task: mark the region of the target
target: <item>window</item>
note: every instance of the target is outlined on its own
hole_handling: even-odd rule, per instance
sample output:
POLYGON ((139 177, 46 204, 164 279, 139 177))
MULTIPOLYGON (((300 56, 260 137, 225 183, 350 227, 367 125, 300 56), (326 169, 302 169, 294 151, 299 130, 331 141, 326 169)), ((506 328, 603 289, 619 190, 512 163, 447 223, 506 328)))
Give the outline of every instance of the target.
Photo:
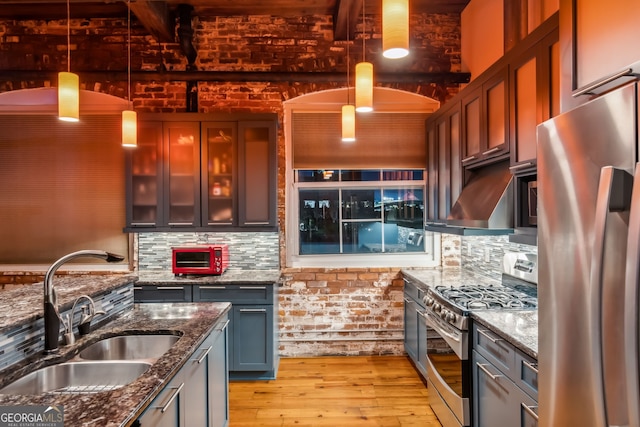
POLYGON ((440 265, 440 243, 438 234, 424 231, 426 164, 425 120, 440 106, 437 101, 417 94, 395 89, 376 87, 374 91, 375 112, 357 116, 355 143, 343 144, 340 137, 340 111, 348 95, 346 88, 310 93, 284 102, 284 113, 286 154, 285 195, 286 199, 284 260, 287 267, 367 268, 434 267, 440 265))
POLYGON ((424 254, 432 251, 431 239, 425 239, 424 220, 425 170, 295 170, 295 185, 298 197, 298 256, 361 254, 424 254))

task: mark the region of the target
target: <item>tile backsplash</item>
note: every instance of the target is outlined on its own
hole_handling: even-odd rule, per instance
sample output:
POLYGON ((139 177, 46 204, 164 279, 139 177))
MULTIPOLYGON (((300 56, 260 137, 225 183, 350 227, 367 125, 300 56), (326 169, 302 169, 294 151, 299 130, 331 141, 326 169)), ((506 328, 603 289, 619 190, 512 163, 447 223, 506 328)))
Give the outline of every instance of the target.
POLYGON ((537 253, 537 247, 535 246, 513 243, 509 242, 508 236, 464 236, 461 240, 461 263, 463 269, 479 273, 494 279, 500 280, 502 273, 502 261, 503 255, 507 252, 522 252, 537 253))
POLYGON ((137 259, 139 272, 150 272, 171 271, 172 247, 193 245, 216 244, 229 244, 229 253, 230 259, 229 270, 279 270, 279 241, 277 232, 181 232, 173 233, 141 233, 137 235, 137 259))

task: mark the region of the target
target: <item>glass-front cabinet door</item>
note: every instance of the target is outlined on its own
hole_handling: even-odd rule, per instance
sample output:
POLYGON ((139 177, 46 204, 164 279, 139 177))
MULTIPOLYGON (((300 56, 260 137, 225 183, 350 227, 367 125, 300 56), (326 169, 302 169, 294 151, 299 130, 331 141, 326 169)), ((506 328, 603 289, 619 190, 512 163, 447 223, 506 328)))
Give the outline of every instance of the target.
POLYGON ((162 185, 161 160, 162 122, 156 121, 139 122, 138 129, 138 145, 129 152, 128 163, 129 173, 127 174, 128 180, 128 186, 131 196, 131 200, 127 207, 127 222, 134 227, 154 227, 162 222, 161 213, 158 209, 162 202, 162 185))
POLYGON ((165 183, 167 202, 165 204, 167 224, 172 227, 191 226, 198 225, 199 220, 200 200, 199 196, 200 168, 200 125, 196 122, 164 122, 165 142, 165 183))
POLYGON ((236 208, 235 199, 236 154, 235 149, 237 142, 237 122, 203 122, 202 127, 203 144, 202 163, 202 197, 203 203, 202 210, 203 224, 210 225, 235 225, 234 221, 236 208))

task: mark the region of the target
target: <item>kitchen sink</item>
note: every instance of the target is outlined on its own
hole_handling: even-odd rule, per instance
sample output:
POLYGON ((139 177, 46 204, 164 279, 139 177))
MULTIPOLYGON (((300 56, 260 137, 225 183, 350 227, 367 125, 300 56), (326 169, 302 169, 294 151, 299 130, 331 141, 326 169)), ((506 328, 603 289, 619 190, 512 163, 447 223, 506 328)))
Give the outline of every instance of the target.
POLYGON ((122 335, 104 339, 91 345, 79 353, 79 358, 86 360, 155 360, 164 354, 181 337, 174 335, 122 335))
POLYGON ((39 369, 0 389, 0 394, 19 394, 32 395, 50 392, 63 393, 94 393, 116 389, 131 383, 150 368, 151 363, 138 361, 134 362, 128 361, 113 361, 111 362, 67 362, 39 369))

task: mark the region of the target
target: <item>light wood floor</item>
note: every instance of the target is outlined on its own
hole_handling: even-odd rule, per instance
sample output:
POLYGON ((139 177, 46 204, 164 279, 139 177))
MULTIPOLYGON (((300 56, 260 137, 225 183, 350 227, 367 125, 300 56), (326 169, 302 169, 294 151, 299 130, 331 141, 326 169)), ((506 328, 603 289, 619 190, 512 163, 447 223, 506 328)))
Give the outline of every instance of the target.
POLYGON ((330 426, 334 427, 373 426, 393 427, 402 426, 441 427, 427 402, 428 390, 407 358, 400 356, 351 356, 343 357, 281 358, 277 380, 230 382, 230 427, 261 426, 286 426, 307 427, 330 426))

